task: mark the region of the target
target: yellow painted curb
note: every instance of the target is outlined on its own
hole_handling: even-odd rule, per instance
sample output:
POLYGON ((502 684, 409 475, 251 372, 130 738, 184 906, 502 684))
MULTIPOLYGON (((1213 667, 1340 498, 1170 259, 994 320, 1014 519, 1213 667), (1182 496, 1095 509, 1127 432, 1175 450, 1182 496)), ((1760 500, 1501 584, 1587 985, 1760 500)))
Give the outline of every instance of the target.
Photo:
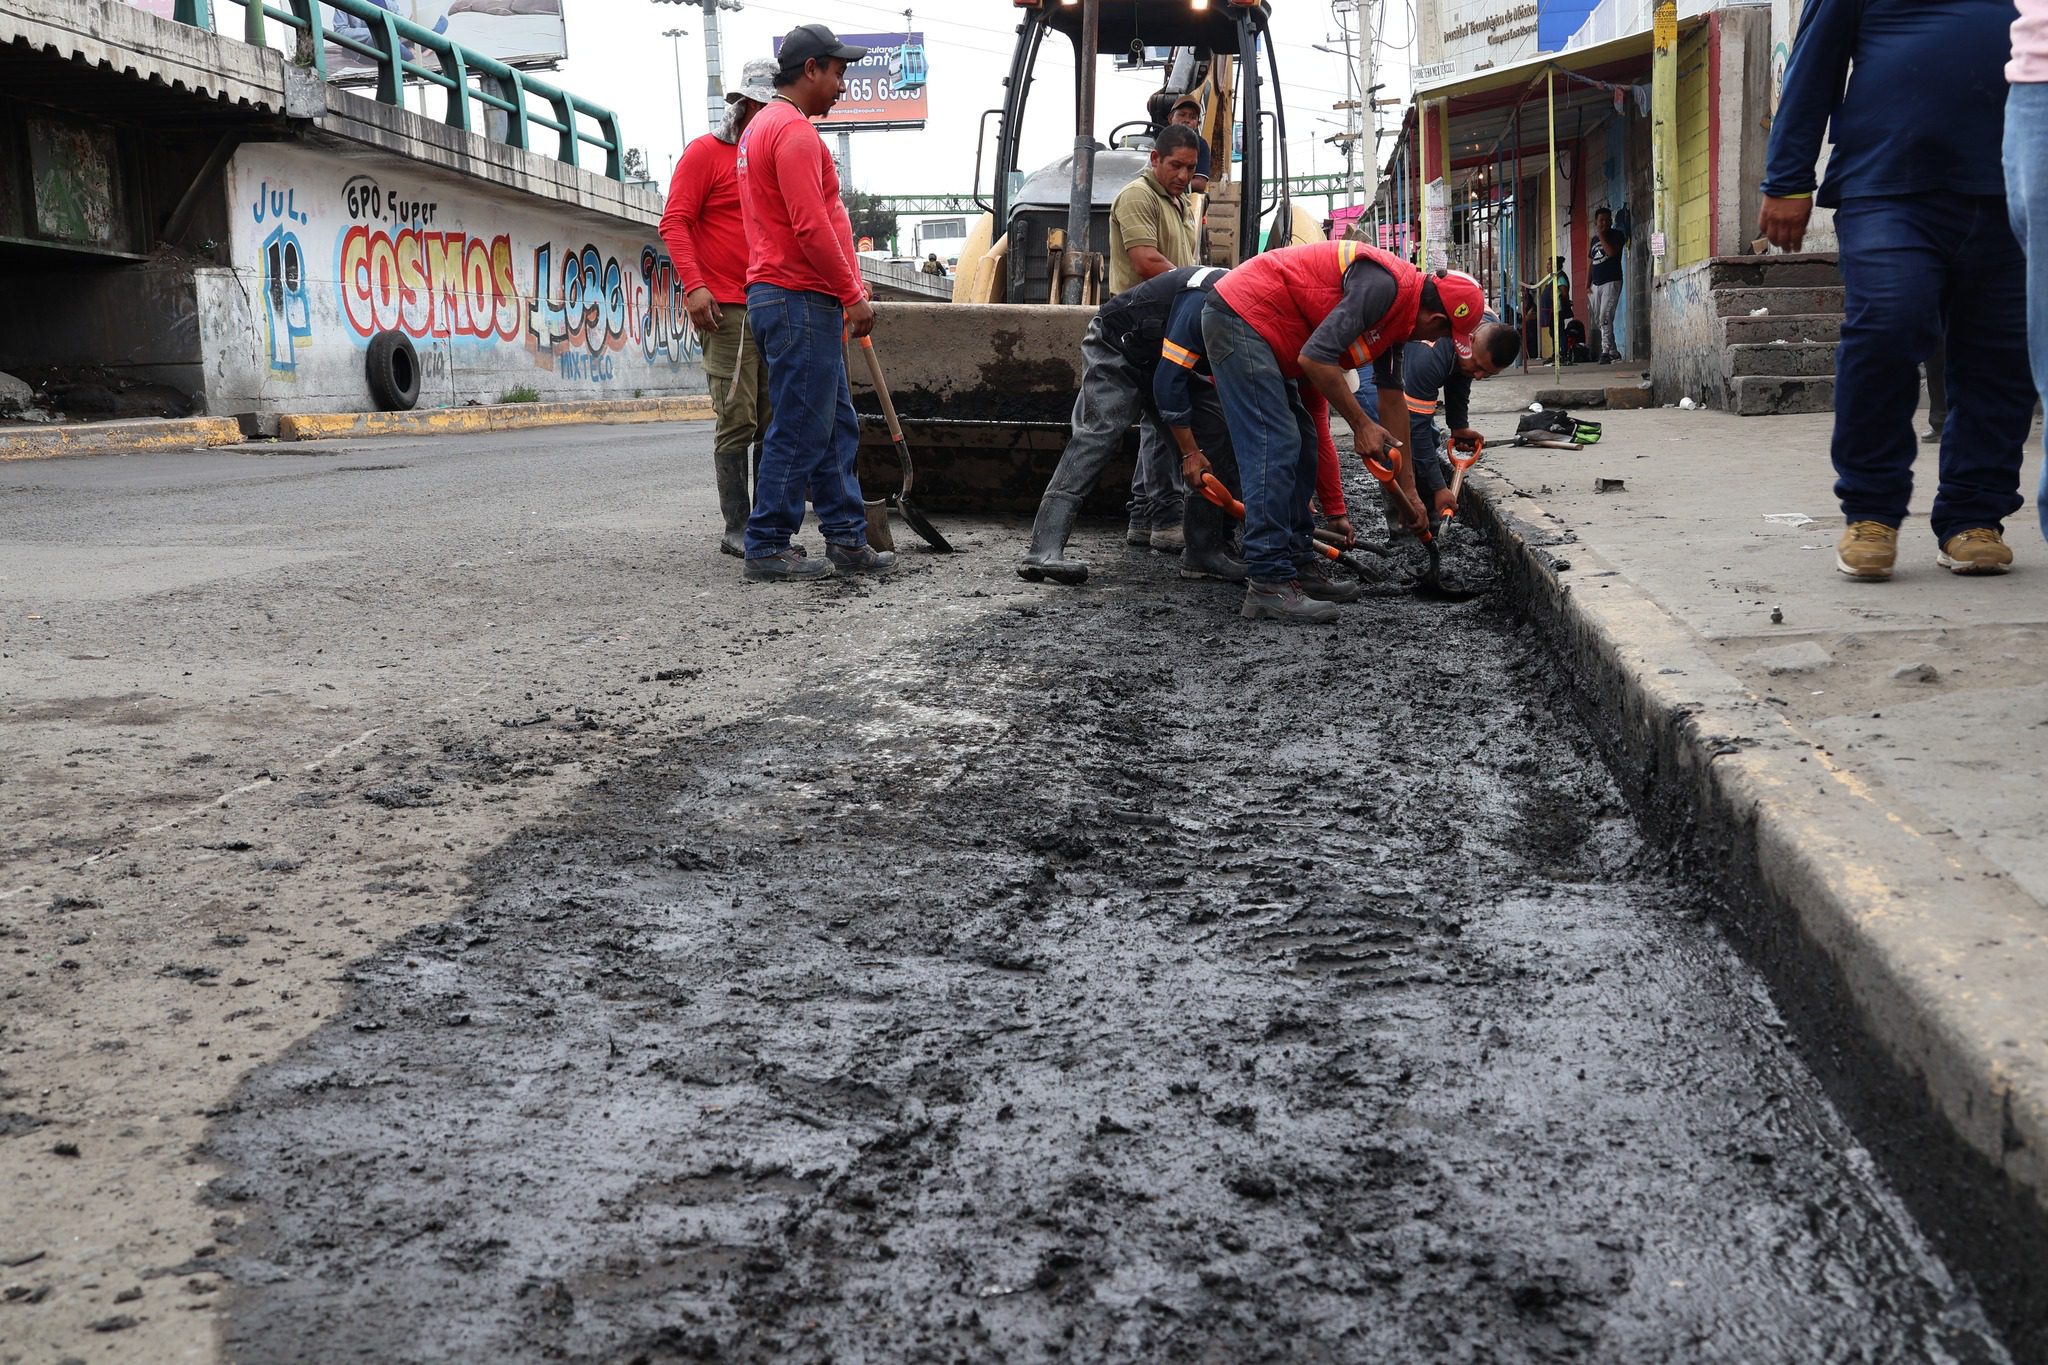
POLYGON ((648 423, 713 419, 714 414, 709 397, 697 396, 549 403, 496 404, 402 412, 298 414, 279 418, 279 441, 305 441, 351 437, 405 435, 468 434, 578 424, 648 423))
POLYGON ((0 431, 0 462, 96 455, 125 455, 241 444, 244 438, 238 421, 231 417, 197 417, 178 419, 151 419, 20 428, 0 431))

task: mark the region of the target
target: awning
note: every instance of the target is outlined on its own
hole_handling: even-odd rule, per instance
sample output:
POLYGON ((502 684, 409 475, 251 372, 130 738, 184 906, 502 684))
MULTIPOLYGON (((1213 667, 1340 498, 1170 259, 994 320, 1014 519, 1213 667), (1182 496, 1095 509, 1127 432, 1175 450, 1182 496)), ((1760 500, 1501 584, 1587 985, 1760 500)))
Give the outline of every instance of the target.
MULTIPOLYGON (((1512 145, 1516 109, 1529 102, 1543 103, 1545 74, 1555 72, 1555 110, 1560 126, 1579 111, 1613 106, 1617 88, 1647 83, 1654 44, 1652 33, 1647 30, 1587 46, 1534 56, 1506 66, 1417 87, 1405 117, 1402 139, 1383 167, 1389 173, 1414 134, 1420 108, 1448 100, 1453 172, 1493 163, 1503 148, 1512 145)), ((1524 162, 1545 161, 1539 123, 1524 127, 1524 162)), ((1440 160, 1424 168, 1425 179, 1442 175, 1440 160)), ((1681 31, 1696 27, 1706 19, 1702 16, 1681 22, 1681 31)))

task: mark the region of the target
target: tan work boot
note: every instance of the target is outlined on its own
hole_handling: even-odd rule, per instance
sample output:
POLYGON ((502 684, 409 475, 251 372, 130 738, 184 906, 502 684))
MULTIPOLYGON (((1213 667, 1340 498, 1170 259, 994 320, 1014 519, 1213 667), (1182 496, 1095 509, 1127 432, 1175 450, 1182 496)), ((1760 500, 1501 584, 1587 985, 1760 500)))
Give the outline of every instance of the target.
POLYGON ((1954 573, 1971 575, 2002 574, 2008 571, 2013 558, 2010 548, 2004 543, 1998 530, 1986 527, 1968 529, 1951 537, 1943 544, 1937 559, 1938 564, 1954 573))
POLYGON ((1850 521, 1837 544, 1837 567, 1840 572, 1853 578, 1887 581, 1892 575, 1896 558, 1898 530, 1876 521, 1850 521))

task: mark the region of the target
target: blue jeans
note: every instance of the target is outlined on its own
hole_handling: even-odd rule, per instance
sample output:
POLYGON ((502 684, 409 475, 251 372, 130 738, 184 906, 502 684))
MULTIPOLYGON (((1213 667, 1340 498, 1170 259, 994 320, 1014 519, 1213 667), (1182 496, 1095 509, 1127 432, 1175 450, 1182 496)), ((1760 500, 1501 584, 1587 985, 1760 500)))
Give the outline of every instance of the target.
POLYGON ((841 303, 827 295, 756 283, 748 288, 748 322, 767 365, 772 414, 763 442, 754 503, 744 539, 747 558, 767 557, 787 547, 804 519, 807 490, 826 542, 855 548, 866 544, 866 512, 855 472, 860 429, 848 389, 843 338, 844 316, 841 303))
POLYGON ((2023 504, 2018 489, 2021 460, 2037 397, 2026 365, 2025 328, 2013 301, 2023 296, 2025 263, 2002 197, 1940 194, 1847 198, 1835 212, 1846 303, 1837 363, 1832 456, 1838 479, 1834 489, 1846 519, 1900 526, 1911 498, 1919 366, 1931 356, 1946 329, 1948 414, 1940 445, 1939 483, 1928 519, 1938 543, 1975 526, 1996 528, 2023 504))
POLYGON ((1293 381, 1282 375, 1276 356, 1264 338, 1213 293, 1203 308, 1202 326, 1216 389, 1234 445, 1245 505, 1244 550, 1250 579, 1279 583, 1296 578, 1295 553, 1306 553, 1313 526, 1308 503, 1315 489, 1319 441, 1293 381))
MULTIPOLYGON (((2041 394, 2048 397, 2048 84, 2030 83, 2011 86, 2007 96, 2003 150, 2009 215, 2014 234, 2026 256, 2027 342, 2034 385, 2041 394), (2040 220, 2044 229, 2039 241, 2030 241, 2029 220, 2040 220)), ((2044 537, 2048 537, 2048 467, 2044 467, 2042 482, 2036 494, 2037 513, 2044 537)))

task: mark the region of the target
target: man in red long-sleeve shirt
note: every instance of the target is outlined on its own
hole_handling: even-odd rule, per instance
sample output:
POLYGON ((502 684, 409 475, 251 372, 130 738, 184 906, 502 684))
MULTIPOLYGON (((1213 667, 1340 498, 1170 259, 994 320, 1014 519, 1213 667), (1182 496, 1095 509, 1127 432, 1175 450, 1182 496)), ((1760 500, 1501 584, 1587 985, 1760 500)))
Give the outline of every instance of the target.
POLYGON ((837 572, 887 572, 896 557, 867 545, 865 510, 855 470, 859 430, 848 387, 842 336, 865 337, 873 327, 873 311, 855 263, 854 243, 833 159, 810 120, 827 112, 843 91, 845 68, 865 55, 865 49, 844 44, 822 24, 794 28, 781 42, 774 100, 749 124, 739 143, 738 174, 750 243, 747 296, 750 325, 767 361, 773 413, 764 444, 755 499, 745 538, 745 578, 759 582, 821 577, 837 572), (807 490, 828 548, 825 559, 812 561, 790 540, 803 521, 807 490))
POLYGON ((743 538, 752 503, 749 491, 750 450, 756 450, 771 418, 766 367, 747 322, 746 291, 749 250, 737 174, 738 140, 751 120, 774 96, 775 61, 763 59, 746 63, 739 84, 726 92, 727 112, 721 126, 690 143, 675 172, 659 228, 685 292, 685 305, 702 345, 704 367, 716 416, 713 462, 724 529, 719 549, 738 558, 744 555, 743 538))

